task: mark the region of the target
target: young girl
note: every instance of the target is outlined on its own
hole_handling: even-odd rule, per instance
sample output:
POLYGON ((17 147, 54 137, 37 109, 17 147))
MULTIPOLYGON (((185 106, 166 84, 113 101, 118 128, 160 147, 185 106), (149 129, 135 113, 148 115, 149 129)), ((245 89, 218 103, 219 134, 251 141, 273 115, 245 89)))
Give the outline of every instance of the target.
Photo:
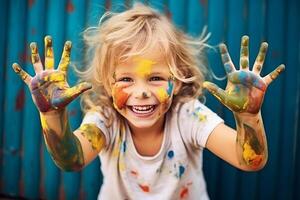
POLYGON ((44 69, 35 43, 31 43, 32 61, 36 74, 33 78, 22 70, 18 64, 13 64, 13 68, 29 86, 34 101, 40 112, 43 133, 48 149, 56 164, 63 170, 80 170, 98 156, 100 157, 104 181, 98 199, 208 199, 202 168, 202 150, 206 148, 235 167, 247 171, 260 170, 267 162, 267 144, 260 110, 267 87, 284 69, 283 64, 264 78, 260 76, 268 44, 263 42, 251 72, 249 68, 248 49, 248 36, 243 36, 241 43, 240 70, 235 69, 225 45, 220 45, 221 53, 228 79, 228 83, 225 91, 210 82, 203 82, 206 70, 203 61, 203 51, 206 46, 207 36, 199 40, 194 40, 173 27, 166 17, 143 5, 137 4, 131 9, 119 14, 109 14, 105 16, 100 27, 87 30, 85 39, 93 50, 93 57, 86 71, 79 73, 84 82, 70 89, 66 80, 67 69, 70 62, 71 42, 66 42, 58 69, 54 69, 54 62, 51 36, 45 36, 45 58, 44 69), (222 119, 197 100, 204 86, 235 114, 237 131, 232 129, 224 124, 222 119), (83 92, 82 103, 85 116, 80 127, 75 132, 70 131, 66 105, 83 92))

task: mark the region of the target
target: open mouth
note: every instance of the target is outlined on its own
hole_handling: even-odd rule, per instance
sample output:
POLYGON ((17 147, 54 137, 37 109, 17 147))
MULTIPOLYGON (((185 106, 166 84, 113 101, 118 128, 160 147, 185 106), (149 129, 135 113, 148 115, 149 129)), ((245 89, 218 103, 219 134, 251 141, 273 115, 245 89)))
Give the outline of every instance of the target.
POLYGON ((141 115, 145 115, 152 114, 157 106, 155 105, 144 105, 142 106, 136 105, 132 106, 128 106, 131 111, 136 114, 141 115))

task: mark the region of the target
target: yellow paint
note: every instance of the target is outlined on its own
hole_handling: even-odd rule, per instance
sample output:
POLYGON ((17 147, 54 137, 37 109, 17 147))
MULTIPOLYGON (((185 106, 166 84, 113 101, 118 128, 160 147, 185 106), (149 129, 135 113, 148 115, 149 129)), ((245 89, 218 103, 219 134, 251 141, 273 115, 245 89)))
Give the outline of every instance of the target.
POLYGON ((81 134, 92 144, 92 148, 97 151, 100 151, 105 145, 105 139, 104 135, 98 127, 93 124, 85 124, 78 128, 82 131, 81 134))
POLYGON ((137 57, 133 60, 137 63, 136 66, 136 72, 138 76, 144 77, 151 74, 152 69, 152 65, 156 63, 155 62, 151 60, 147 59, 145 59, 137 57))
POLYGON ((207 120, 207 116, 199 112, 197 114, 199 121, 206 121, 207 120))
POLYGON ((49 130, 49 128, 46 121, 45 117, 42 115, 40 115, 42 129, 45 130, 49 130))
POLYGON ((54 73, 52 74, 48 75, 50 76, 45 76, 44 79, 46 81, 57 82, 66 80, 65 79, 65 75, 61 73, 54 73))
POLYGON ((52 44, 52 38, 50 36, 46 36, 44 40, 45 44, 45 67, 46 69, 50 69, 54 67, 54 58, 52 44))
POLYGON ((262 155, 257 155, 250 145, 249 146, 249 142, 245 142, 243 146, 243 157, 246 162, 247 165, 259 165, 262 160, 262 155))
POLYGON ((72 42, 68 41, 65 43, 64 50, 62 56, 61 61, 59 65, 59 69, 63 71, 67 71, 67 68, 70 62, 70 57, 71 47, 71 43, 72 42))
POLYGON ((157 96, 159 101, 162 103, 166 102, 169 97, 169 96, 167 92, 164 88, 159 88, 157 92, 157 96))

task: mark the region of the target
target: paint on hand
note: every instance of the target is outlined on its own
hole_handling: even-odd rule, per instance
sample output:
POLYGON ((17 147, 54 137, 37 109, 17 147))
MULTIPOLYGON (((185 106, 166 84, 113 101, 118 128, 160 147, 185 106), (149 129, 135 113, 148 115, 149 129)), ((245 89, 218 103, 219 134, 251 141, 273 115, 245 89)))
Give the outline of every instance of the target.
POLYGON ((54 67, 54 57, 53 53, 52 40, 51 36, 46 36, 44 40, 45 46, 45 69, 50 69, 54 67))
POLYGON ((70 56, 72 44, 70 41, 67 41, 64 46, 64 48, 60 63, 59 62, 59 66, 58 68, 62 71, 66 72, 69 64, 70 62, 70 56))
POLYGON ((80 126, 79 130, 80 130, 82 135, 92 144, 92 148, 97 151, 99 152, 105 145, 105 139, 104 135, 101 131, 96 125, 92 124, 85 124, 81 126, 80 126))
POLYGON ((136 71, 137 75, 141 77, 145 77, 151 74, 152 69, 152 65, 156 63, 157 62, 152 61, 152 60, 140 58, 141 57, 137 57, 133 60, 137 63, 136 67, 136 71))
POLYGON ((37 44, 34 42, 30 44, 31 52, 31 60, 32 64, 34 64, 40 61, 40 58, 38 53, 37 44))
POLYGON ((117 109, 121 110, 121 109, 125 108, 127 100, 129 96, 129 94, 125 92, 124 92, 122 87, 118 87, 118 86, 119 85, 115 84, 112 91, 113 101, 114 99, 114 105, 117 109))
POLYGON ((19 73, 19 77, 20 76, 22 80, 26 80, 26 79, 28 76, 28 74, 23 70, 22 69, 17 63, 13 63, 13 69, 18 75, 19 73))

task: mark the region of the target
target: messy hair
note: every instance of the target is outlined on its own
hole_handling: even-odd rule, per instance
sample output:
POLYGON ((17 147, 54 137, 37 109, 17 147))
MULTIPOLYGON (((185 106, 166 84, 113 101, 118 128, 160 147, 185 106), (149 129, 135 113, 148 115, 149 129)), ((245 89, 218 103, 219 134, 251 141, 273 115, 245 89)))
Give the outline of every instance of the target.
POLYGON ((173 98, 172 107, 179 102, 184 102, 192 98, 196 98, 202 94, 202 84, 207 71, 203 51, 208 46, 206 42, 209 36, 204 30, 199 38, 193 38, 174 27, 167 17, 151 8, 137 2, 132 8, 124 12, 116 13, 106 12, 100 20, 99 26, 95 27, 91 27, 84 31, 83 36, 89 52, 87 55, 93 55, 87 65, 88 66, 84 71, 78 72, 81 80, 90 82, 94 87, 82 95, 81 101, 81 105, 84 112, 92 110, 99 112, 106 118, 107 125, 110 126, 114 117, 119 114, 114 109, 111 95, 114 70, 116 65, 129 59, 130 57, 142 55, 158 47, 162 53, 175 80, 181 82, 182 85, 180 90, 173 98))

